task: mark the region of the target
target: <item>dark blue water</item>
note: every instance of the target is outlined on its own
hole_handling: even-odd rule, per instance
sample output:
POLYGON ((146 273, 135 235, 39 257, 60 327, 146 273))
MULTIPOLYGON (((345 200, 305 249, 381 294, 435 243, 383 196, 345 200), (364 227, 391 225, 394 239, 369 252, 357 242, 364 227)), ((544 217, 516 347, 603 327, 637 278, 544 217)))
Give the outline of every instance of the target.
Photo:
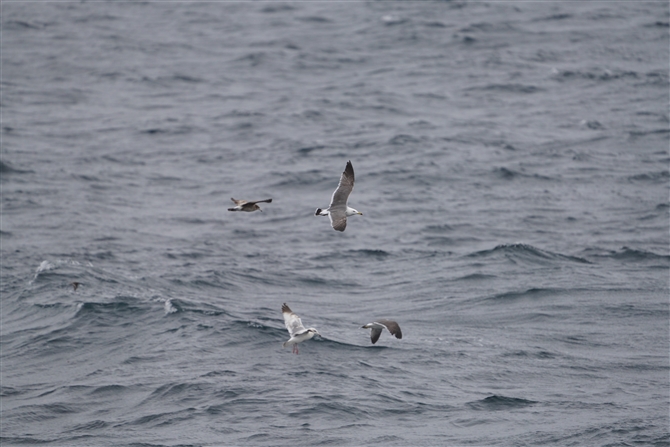
POLYGON ((1 396, 0 441, 3 446, 418 445, 669 445, 669 121, 668 117, 669 13, 664 2, 444 2, 245 2, 233 3, 3 2, 1 8, 1 396), (365 214, 351 217, 345 233, 335 232, 314 210, 327 204, 348 159, 354 164, 357 182, 349 204, 365 214), (280 346, 288 337, 280 310, 284 302, 324 336, 301 344, 299 356, 280 346), (362 325, 385 316, 401 323, 403 340, 384 334, 374 347, 362 325), (230 197, 252 200, 273 197, 260 213, 229 213, 230 197))

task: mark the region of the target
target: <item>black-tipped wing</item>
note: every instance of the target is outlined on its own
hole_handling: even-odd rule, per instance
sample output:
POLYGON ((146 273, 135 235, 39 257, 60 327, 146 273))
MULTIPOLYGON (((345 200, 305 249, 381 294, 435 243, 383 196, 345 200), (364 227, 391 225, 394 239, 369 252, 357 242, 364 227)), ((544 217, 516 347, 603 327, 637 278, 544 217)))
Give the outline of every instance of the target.
MULTIPOLYGON (((385 326, 389 331, 394 336, 399 339, 402 339, 402 333, 398 323, 392 320, 382 319, 378 320, 377 321, 377 322, 385 326)), ((379 337, 378 335, 377 338, 379 337)))
POLYGON ((282 307, 282 311, 285 322, 285 325, 291 337, 306 332, 306 330, 302 323, 300 318, 296 314, 292 312, 290 308, 284 303, 282 307))
POLYGON ((256 201, 248 202, 247 203, 254 205, 252 204, 263 203, 271 203, 272 201, 271 197, 270 199, 256 201))
POLYGON ((348 198, 354 187, 354 171, 350 160, 348 161, 345 169, 341 176, 337 189, 333 193, 329 209, 332 211, 340 208, 344 211, 346 209, 348 198))
POLYGON ((375 328, 373 327, 371 331, 371 340, 372 344, 375 344, 378 340, 379 339, 382 332, 382 329, 380 328, 375 328))

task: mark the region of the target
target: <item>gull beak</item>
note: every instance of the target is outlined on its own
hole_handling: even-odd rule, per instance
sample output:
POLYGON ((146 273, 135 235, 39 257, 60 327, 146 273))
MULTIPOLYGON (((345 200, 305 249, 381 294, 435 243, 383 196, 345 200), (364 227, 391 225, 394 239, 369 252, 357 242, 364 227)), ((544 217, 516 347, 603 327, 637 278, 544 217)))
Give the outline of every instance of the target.
POLYGON ((360 215, 363 215, 363 213, 361 212, 357 213, 360 215))

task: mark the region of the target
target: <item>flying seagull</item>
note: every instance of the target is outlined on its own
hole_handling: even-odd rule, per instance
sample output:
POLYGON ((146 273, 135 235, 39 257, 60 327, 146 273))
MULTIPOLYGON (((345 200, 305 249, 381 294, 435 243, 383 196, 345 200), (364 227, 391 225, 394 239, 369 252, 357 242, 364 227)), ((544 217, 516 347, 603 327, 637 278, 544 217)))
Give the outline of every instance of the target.
POLYGON ((78 290, 77 289, 81 284, 81 283, 74 281, 75 282, 71 282, 70 284, 73 288, 74 291, 78 290))
POLYGON ((298 354, 298 343, 311 339, 315 335, 320 335, 318 331, 314 328, 310 328, 306 329, 303 325, 299 316, 292 312, 285 302, 282 307, 282 311, 286 327, 290 335, 290 339, 282 344, 284 348, 289 345, 293 345, 293 353, 298 354))
POLYGON ((347 204, 348 198, 354 187, 354 171, 351 161, 348 161, 345 169, 341 176, 340 181, 337 188, 332 195, 331 202, 328 208, 324 210, 320 208, 316 210, 315 215, 320 216, 329 216, 333 229, 337 231, 345 231, 348 216, 364 214, 350 207, 347 204))
POLYGON ((397 322, 391 320, 385 319, 380 319, 370 323, 366 324, 361 328, 371 329, 371 341, 374 345, 379 339, 383 329, 387 329, 387 330, 398 339, 402 339, 402 333, 400 328, 397 322))
POLYGON ((262 212, 262 209, 256 203, 271 203, 273 199, 269 199, 257 201, 253 201, 237 200, 231 197, 231 199, 237 206, 228 209, 228 211, 237 211, 252 212, 258 210, 262 212))

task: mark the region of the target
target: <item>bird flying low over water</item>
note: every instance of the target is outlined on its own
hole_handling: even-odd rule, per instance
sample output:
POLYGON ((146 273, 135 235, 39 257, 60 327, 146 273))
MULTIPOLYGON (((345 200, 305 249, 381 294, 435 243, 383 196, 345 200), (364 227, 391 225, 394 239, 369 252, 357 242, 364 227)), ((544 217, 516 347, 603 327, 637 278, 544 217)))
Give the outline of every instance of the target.
POLYGON ((271 203, 273 199, 269 199, 257 201, 253 201, 237 200, 231 197, 231 199, 237 206, 228 209, 228 211, 237 211, 252 212, 258 210, 262 212, 262 209, 256 203, 271 203))
POLYGON ((402 339, 402 333, 398 323, 392 320, 384 319, 380 319, 370 323, 366 324, 361 328, 371 329, 371 341, 374 345, 379 339, 383 329, 387 329, 387 330, 398 339, 402 339))
POLYGON ((298 347, 298 343, 311 339, 315 335, 320 335, 318 331, 314 328, 305 328, 303 325, 299 316, 292 312, 285 302, 282 307, 282 311, 286 327, 290 335, 290 339, 283 343, 283 347, 293 345, 293 353, 298 354, 299 352, 298 347))
POLYGON ((345 169, 341 176, 337 189, 333 193, 329 207, 324 210, 320 208, 316 210, 315 215, 320 216, 329 216, 333 229, 337 231, 345 231, 348 216, 359 215, 364 214, 348 206, 348 198, 354 187, 354 171, 351 161, 348 161, 345 169))

